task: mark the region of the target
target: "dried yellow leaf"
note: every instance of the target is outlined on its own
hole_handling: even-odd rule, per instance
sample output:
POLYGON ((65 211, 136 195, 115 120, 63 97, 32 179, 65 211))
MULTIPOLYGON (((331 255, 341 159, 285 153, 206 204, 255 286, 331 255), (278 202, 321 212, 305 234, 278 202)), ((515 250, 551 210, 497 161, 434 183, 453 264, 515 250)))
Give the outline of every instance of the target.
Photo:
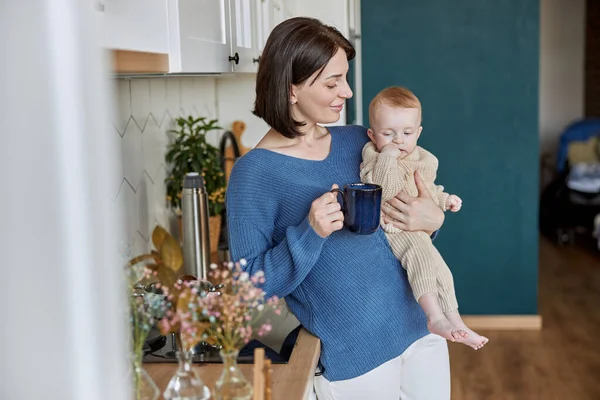
POLYGON ((179 244, 172 236, 167 234, 168 236, 164 237, 162 245, 158 248, 161 258, 165 266, 174 272, 179 270, 183 264, 183 257, 182 250, 179 244))
POLYGON ((152 242, 154 246, 156 249, 160 249, 166 237, 170 236, 170 235, 165 229, 158 225, 157 225, 153 231, 152 234, 152 242))

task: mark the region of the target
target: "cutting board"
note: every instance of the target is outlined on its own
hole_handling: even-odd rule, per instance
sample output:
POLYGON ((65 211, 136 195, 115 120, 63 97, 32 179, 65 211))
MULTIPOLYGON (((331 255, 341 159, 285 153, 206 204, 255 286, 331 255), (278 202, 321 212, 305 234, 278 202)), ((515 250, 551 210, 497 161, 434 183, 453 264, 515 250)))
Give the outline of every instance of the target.
MULTIPOLYGON (((232 132, 237 142, 240 152, 240 156, 242 156, 252 149, 242 145, 242 137, 244 132, 246 128, 246 124, 242 121, 235 121, 232 125, 232 132)), ((228 183, 231 170, 235 161, 234 156, 233 149, 230 145, 225 148, 225 172, 226 182, 228 183)))

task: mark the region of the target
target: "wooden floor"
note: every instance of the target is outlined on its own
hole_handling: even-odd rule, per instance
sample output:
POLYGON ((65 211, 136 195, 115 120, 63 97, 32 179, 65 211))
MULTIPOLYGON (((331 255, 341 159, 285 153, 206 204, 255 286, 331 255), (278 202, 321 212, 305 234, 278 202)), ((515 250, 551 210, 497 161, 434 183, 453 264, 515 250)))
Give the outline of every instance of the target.
POLYGON ((490 344, 478 352, 473 351, 462 345, 450 344, 450 353, 452 376, 452 400, 600 400, 600 254, 574 247, 559 247, 542 237, 540 244, 539 308, 543 319, 543 329, 536 332, 480 332, 490 338, 490 344))

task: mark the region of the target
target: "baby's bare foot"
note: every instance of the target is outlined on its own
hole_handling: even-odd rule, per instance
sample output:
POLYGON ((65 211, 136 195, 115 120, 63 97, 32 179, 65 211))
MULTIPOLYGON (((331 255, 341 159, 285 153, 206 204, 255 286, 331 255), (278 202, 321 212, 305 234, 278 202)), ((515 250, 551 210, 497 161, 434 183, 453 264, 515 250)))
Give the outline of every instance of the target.
POLYGON ((450 323, 455 326, 461 331, 466 333, 466 336, 460 339, 455 340, 471 347, 476 350, 480 349, 490 340, 486 337, 478 334, 472 330, 467 327, 464 323, 458 311, 453 311, 445 314, 447 318, 450 323))
POLYGON ((480 335, 473 331, 463 324, 461 327, 460 325, 457 327, 463 331, 467 332, 467 336, 463 340, 457 341, 469 346, 476 350, 481 349, 489 340, 487 337, 480 335))
POLYGON ((453 342, 465 340, 465 335, 468 333, 459 329, 449 322, 447 318, 442 314, 432 318, 428 318, 427 326, 429 331, 442 337, 453 342))

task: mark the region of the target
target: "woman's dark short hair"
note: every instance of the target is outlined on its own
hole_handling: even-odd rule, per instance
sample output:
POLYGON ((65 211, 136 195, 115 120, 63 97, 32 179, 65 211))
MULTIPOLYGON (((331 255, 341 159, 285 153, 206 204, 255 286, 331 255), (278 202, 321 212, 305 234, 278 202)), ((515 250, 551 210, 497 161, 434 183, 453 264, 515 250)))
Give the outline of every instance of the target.
POLYGON ((296 17, 284 21, 275 27, 269 37, 260 58, 256 84, 256 98, 253 113, 262 119, 274 129, 290 139, 301 135, 296 128, 306 123, 294 120, 291 114, 290 93, 292 85, 298 85, 304 83, 315 71, 320 71, 318 77, 325 66, 341 47, 345 52, 349 61, 355 57, 355 50, 349 41, 335 28, 322 23, 317 19, 302 17, 296 17))

